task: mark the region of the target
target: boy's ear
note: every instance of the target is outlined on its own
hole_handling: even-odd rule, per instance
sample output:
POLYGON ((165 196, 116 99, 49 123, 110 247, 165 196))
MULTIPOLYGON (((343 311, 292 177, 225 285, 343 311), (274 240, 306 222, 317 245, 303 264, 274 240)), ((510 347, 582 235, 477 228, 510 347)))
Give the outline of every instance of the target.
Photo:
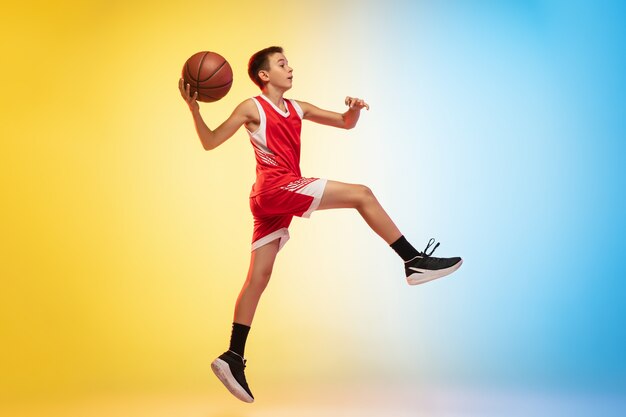
POLYGON ((258 73, 259 77, 262 81, 267 82, 269 81, 269 75, 268 71, 264 70, 260 70, 258 73))

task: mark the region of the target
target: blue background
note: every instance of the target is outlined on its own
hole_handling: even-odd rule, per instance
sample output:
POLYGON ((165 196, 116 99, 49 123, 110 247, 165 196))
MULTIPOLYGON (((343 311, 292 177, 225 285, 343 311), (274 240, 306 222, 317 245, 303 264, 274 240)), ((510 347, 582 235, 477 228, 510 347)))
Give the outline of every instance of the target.
MULTIPOLYGON (((420 221, 402 221, 415 227, 404 234, 423 237, 425 229, 445 238, 438 255, 461 253, 465 261, 455 288, 424 296, 422 303, 438 305, 437 332, 415 336, 415 346, 427 344, 440 353, 440 373, 449 374, 452 379, 623 391, 626 386, 626 328, 624 240, 625 139, 626 9, 622 2, 508 1, 403 2, 392 8, 373 3, 368 11, 379 34, 370 44, 380 80, 390 80, 370 100, 383 104, 398 123, 380 128, 379 135, 395 139, 384 145, 395 174, 418 179, 413 203, 420 221)), ((413 186, 407 179, 399 190, 390 183, 379 193, 388 198, 413 186)))

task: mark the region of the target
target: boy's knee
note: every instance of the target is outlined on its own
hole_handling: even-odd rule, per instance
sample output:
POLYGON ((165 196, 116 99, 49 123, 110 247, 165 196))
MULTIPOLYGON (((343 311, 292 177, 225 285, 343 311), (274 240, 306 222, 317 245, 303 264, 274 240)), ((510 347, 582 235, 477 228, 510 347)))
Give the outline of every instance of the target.
POLYGON ((262 290, 268 285, 272 272, 272 267, 266 267, 257 270, 252 274, 251 284, 258 288, 258 289, 262 290))
POLYGON ((371 200, 375 199, 375 197, 373 191, 368 187, 364 185, 358 185, 358 193, 359 197, 358 199, 360 204, 366 203, 371 200))

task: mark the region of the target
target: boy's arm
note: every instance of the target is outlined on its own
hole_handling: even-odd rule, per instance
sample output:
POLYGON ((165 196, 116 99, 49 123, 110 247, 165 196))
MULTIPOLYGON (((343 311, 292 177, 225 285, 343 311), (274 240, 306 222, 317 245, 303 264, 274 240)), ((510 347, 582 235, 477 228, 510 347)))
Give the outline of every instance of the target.
POLYGON ((196 100, 197 92, 191 97, 189 93, 189 83, 184 88, 182 78, 179 82, 179 88, 183 97, 187 103, 191 111, 197 133, 205 150, 211 150, 217 147, 233 136, 242 125, 255 119, 254 111, 258 111, 250 99, 239 104, 234 110, 227 120, 223 122, 220 126, 213 130, 208 127, 201 116, 199 109, 199 105, 196 100))
POLYGON ((339 128, 350 129, 356 125, 359 118, 361 109, 365 107, 368 111, 370 106, 361 99, 349 97, 346 97, 345 104, 349 106, 349 108, 344 114, 321 109, 309 103, 297 101, 303 112, 303 118, 318 123, 339 128))

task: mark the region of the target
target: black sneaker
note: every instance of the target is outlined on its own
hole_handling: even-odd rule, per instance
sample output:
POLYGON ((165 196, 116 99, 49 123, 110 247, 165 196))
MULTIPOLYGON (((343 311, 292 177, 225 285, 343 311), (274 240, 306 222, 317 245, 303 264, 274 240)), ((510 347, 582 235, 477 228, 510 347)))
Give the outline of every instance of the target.
POLYGON ((428 243, 423 253, 410 260, 405 262, 405 266, 406 278, 409 285, 419 285, 435 279, 443 277, 450 274, 455 271, 461 266, 463 261, 460 257, 446 258, 441 258, 431 257, 432 253, 439 246, 438 242, 430 252, 426 253, 435 240, 431 238, 428 243))
POLYGON ((253 402, 254 398, 249 388, 245 378, 244 369, 246 366, 246 360, 241 356, 230 350, 220 356, 212 362, 211 367, 214 373, 233 395, 242 401, 249 403, 253 402))

